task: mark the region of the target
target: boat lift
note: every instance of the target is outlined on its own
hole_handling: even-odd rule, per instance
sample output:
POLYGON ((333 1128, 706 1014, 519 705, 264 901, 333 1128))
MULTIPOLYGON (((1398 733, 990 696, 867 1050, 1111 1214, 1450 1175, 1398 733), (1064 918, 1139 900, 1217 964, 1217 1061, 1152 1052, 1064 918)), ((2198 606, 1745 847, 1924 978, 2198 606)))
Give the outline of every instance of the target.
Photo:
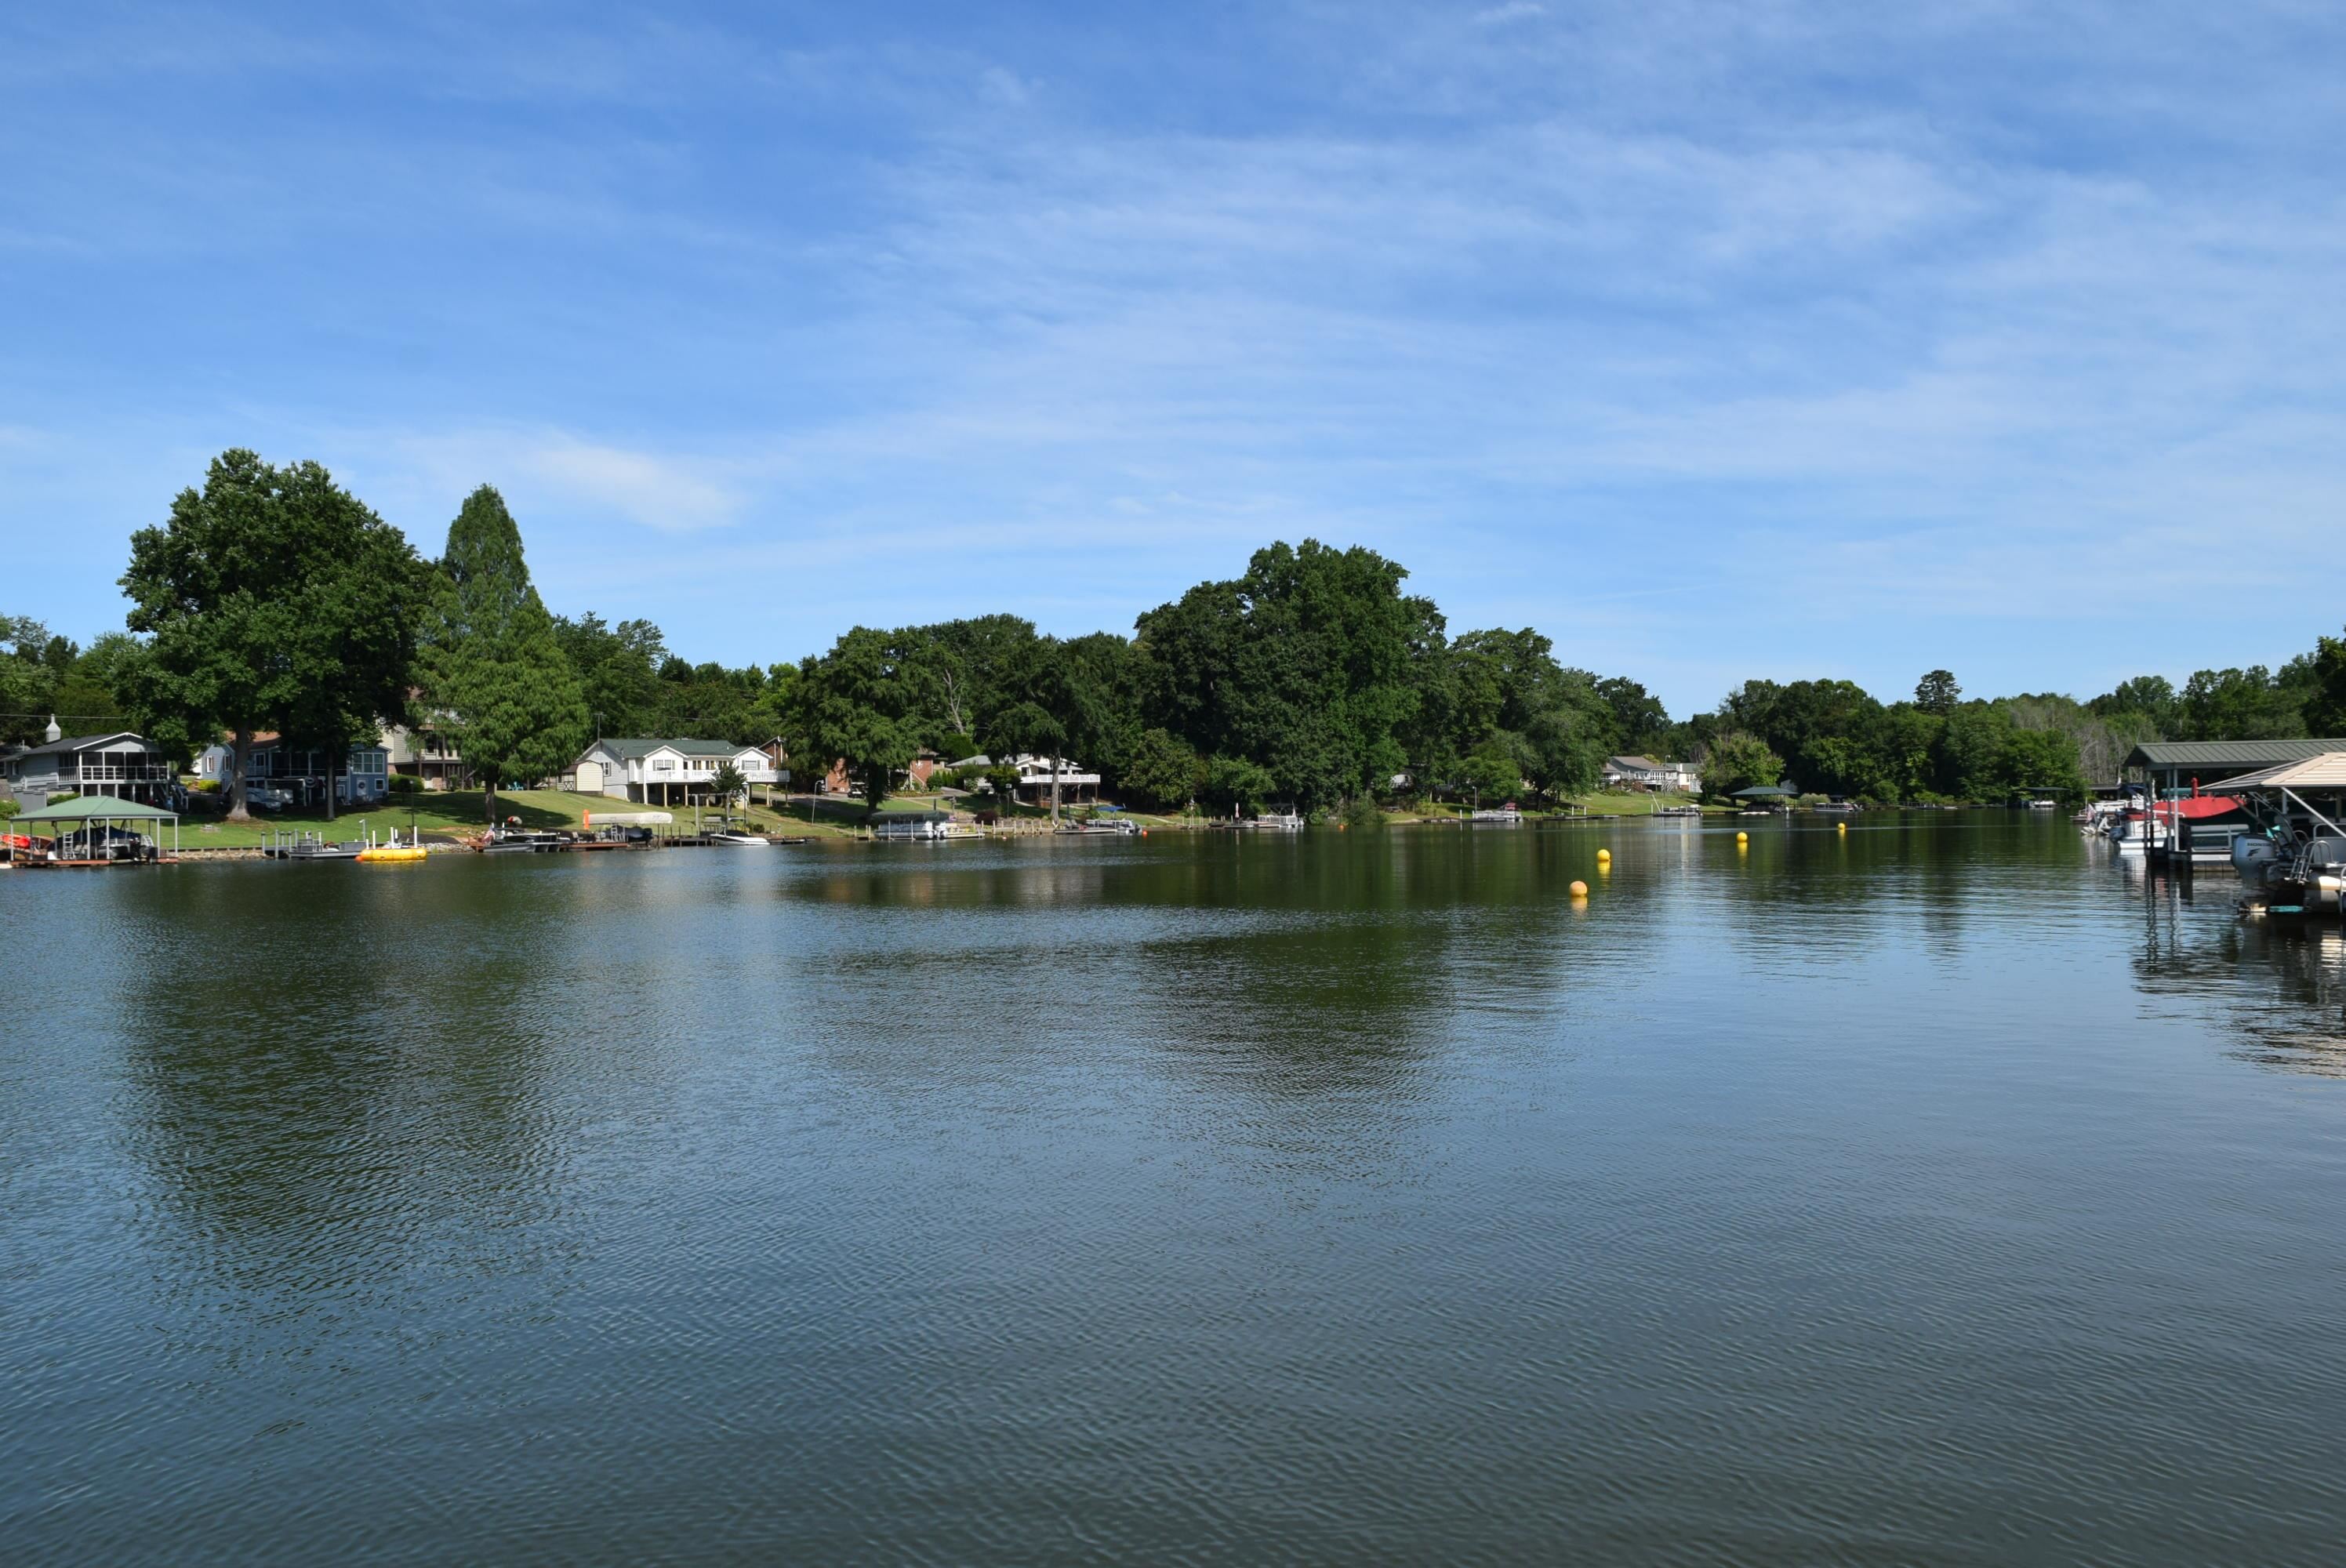
POLYGON ((2263 830, 2258 838, 2236 843, 2233 862, 2246 880, 2253 878, 2277 896, 2263 906, 2270 913, 2346 914, 2346 751, 2337 751, 2219 781, 2208 791, 2235 797, 2263 830), (2309 797, 2327 799, 2330 810, 2324 811, 2309 797))

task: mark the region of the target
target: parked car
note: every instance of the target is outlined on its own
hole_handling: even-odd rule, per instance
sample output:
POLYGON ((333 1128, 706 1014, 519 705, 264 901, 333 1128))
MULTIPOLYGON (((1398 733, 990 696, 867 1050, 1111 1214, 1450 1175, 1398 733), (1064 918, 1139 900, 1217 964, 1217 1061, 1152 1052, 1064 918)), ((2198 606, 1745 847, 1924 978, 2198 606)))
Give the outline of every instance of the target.
POLYGON ((247 807, 270 811, 280 811, 292 803, 292 798, 289 792, 270 787, 248 785, 246 792, 247 807))

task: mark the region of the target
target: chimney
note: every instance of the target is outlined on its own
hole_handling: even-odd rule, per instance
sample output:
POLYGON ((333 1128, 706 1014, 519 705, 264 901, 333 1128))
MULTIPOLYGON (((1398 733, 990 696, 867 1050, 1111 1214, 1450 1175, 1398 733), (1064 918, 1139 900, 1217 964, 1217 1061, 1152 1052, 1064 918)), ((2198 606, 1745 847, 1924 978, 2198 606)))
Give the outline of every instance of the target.
POLYGON ((45 731, 45 742, 53 743, 62 738, 62 732, 54 714, 50 717, 45 731))

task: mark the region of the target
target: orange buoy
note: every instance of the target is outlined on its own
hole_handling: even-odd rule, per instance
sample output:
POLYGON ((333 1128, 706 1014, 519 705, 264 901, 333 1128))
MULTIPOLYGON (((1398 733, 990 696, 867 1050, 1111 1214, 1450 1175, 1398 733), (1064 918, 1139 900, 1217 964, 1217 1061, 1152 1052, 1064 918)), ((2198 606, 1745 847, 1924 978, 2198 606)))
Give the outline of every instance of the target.
POLYGON ((1589 890, 1586 881, 1576 880, 1571 882, 1569 889, 1571 896, 1576 899, 1586 899, 1589 890))

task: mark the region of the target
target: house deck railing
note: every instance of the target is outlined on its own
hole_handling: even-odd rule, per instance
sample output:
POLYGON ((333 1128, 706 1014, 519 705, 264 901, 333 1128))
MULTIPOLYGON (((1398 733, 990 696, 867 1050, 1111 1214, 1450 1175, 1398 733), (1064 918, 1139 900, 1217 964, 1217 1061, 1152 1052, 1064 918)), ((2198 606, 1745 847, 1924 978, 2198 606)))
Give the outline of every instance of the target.
POLYGON ((59 778, 76 779, 83 782, 169 782, 177 776, 166 763, 107 764, 84 761, 75 772, 60 770, 59 778))

